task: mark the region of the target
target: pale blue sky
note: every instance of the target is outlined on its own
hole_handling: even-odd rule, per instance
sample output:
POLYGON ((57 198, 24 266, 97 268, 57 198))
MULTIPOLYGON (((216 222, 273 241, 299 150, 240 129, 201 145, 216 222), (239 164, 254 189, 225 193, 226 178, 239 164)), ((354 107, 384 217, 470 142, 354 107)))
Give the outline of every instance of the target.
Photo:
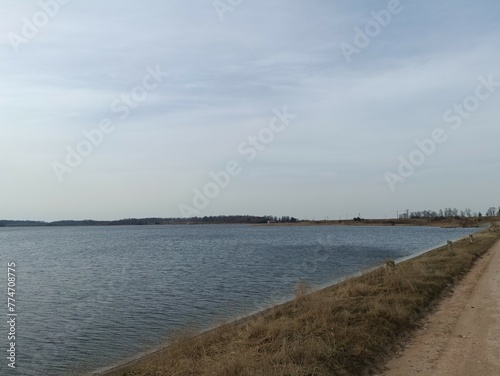
POLYGON ((394 216, 397 211, 465 207, 484 212, 490 205, 500 206, 499 149, 500 85, 484 88, 483 80, 500 83, 500 3, 496 1, 366 1, 284 1, 245 0, 219 17, 212 0, 174 1, 64 1, 48 0, 23 2, 0 0, 0 168, 2 173, 0 219, 115 219, 129 217, 181 217, 180 205, 190 206, 199 216, 224 214, 289 215, 303 218, 350 217, 360 214, 368 218, 394 216), (104 117, 113 121, 113 128, 79 165, 58 177, 53 168, 66 164, 67 147, 75 149, 86 137, 82 134, 97 128, 104 117), (284 107, 295 117, 250 161, 237 150, 249 137, 257 136, 284 107), (446 138, 402 181, 387 182, 388 171, 397 177, 401 157, 408 159, 417 148, 414 141, 430 138, 435 128, 444 130, 446 138), (233 159, 241 166, 238 174, 203 208, 193 205, 194 189, 202 190, 212 180, 208 173, 220 171, 233 159), (123 95, 129 95, 149 73, 147 68, 169 73, 138 103, 133 101, 129 116, 122 120, 123 95), (442 117, 449 109, 468 100, 470 111, 455 131, 442 117), (340 46, 355 45, 357 30, 374 33, 368 45, 346 59, 340 46), (387 8, 397 9, 383 27, 371 11, 387 13, 387 8), (482 99, 473 101, 479 84, 482 99))

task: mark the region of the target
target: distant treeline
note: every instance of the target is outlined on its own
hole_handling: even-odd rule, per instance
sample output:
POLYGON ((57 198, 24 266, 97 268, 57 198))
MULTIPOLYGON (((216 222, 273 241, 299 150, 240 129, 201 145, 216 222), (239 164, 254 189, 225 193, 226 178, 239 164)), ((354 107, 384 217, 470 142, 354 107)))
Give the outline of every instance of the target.
POLYGON ((135 225, 164 225, 187 224, 256 224, 272 222, 286 223, 291 222, 298 222, 296 218, 285 216, 282 217, 270 216, 231 215, 233 216, 211 216, 187 218, 132 218, 109 221, 79 220, 67 220, 51 222, 22 220, 23 221, 0 220, 0 227, 51 226, 112 226, 135 225))
POLYGON ((47 223, 42 221, 38 221, 22 220, 18 221, 8 220, 0 220, 0 227, 10 227, 31 226, 42 226, 47 225, 47 223))
MULTIPOLYGON (((413 212, 407 210, 402 214, 398 215, 400 219, 423 218, 470 218, 483 217, 483 212, 472 212, 471 209, 467 209, 459 211, 455 208, 445 208, 444 210, 434 211, 428 210, 413 212)), ((500 216, 500 205, 498 209, 495 207, 491 207, 485 212, 485 216, 488 217, 500 216)))

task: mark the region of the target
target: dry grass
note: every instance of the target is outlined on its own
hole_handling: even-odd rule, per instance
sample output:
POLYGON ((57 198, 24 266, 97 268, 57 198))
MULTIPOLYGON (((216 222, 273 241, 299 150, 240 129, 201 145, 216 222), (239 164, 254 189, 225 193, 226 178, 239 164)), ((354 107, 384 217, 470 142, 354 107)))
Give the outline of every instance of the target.
POLYGON ((498 239, 499 233, 485 232, 475 236, 474 244, 465 239, 454 244, 454 254, 444 247, 403 263, 394 268, 380 268, 326 289, 308 294, 306 285, 299 285, 294 300, 234 324, 227 324, 209 332, 199 335, 190 332, 177 334, 171 341, 169 347, 154 357, 150 357, 129 368, 111 373, 119 376, 200 375, 227 376, 245 375, 282 376, 307 375, 364 375, 374 369, 380 361, 395 349, 399 341, 410 333, 443 293, 469 270, 474 261, 498 239))

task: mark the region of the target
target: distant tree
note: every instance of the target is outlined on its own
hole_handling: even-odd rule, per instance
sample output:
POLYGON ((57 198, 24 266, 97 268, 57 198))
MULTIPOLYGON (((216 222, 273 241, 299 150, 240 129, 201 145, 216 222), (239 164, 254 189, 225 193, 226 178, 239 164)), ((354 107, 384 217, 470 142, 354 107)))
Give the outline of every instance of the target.
POLYGON ((486 216, 491 217, 495 216, 496 212, 496 208, 495 207, 491 207, 487 210, 486 215, 486 216))
POLYGON ((454 209, 450 208, 445 208, 444 215, 444 217, 449 218, 458 216, 458 211, 455 207, 454 209))
POLYGON ((404 213, 400 214, 399 218, 402 219, 406 219, 410 218, 410 213, 409 209, 406 209, 404 213))
POLYGON ((465 211, 465 215, 470 218, 472 216, 471 211, 471 209, 470 208, 466 208, 465 211))

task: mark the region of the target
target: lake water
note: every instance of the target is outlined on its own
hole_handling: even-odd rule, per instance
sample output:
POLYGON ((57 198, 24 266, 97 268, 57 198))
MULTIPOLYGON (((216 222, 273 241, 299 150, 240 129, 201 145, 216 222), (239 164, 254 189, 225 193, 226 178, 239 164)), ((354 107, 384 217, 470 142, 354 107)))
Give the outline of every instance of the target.
POLYGON ((0 340, 1 351, 0 375, 74 375, 112 365, 144 351, 150 350, 165 342, 172 330, 195 323, 204 328, 215 325, 222 319, 232 319, 283 301, 292 297, 297 282, 303 280, 314 286, 325 286, 340 278, 383 263, 387 258, 396 259, 410 256, 473 233, 472 229, 449 229, 418 227, 334 227, 326 226, 292 227, 231 225, 199 226, 56 227, 24 228, 0 228, 0 283, 4 284, 4 317, 0 340), (17 355, 15 372, 9 368, 6 355, 9 348, 7 337, 7 262, 16 262, 16 347, 17 355))

